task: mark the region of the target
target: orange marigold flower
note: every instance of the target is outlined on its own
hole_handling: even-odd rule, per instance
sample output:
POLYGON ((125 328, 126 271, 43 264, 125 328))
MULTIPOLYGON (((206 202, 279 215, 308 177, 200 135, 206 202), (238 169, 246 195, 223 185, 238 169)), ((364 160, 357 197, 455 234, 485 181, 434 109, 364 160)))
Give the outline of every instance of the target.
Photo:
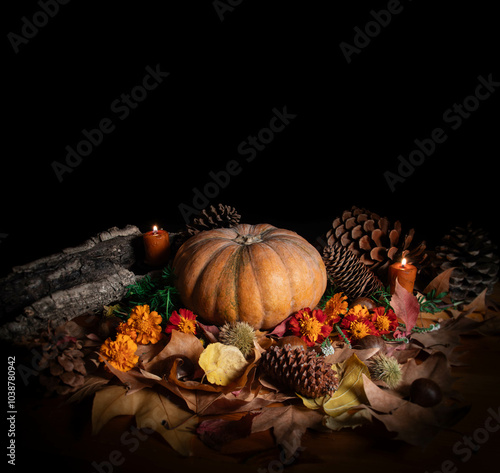
POLYGON ((328 324, 332 325, 339 322, 342 315, 346 314, 348 310, 347 296, 343 295, 343 293, 337 293, 328 300, 325 306, 324 311, 326 318, 328 324))
POLYGON ((191 333, 196 336, 196 315, 190 310, 181 308, 178 313, 176 310, 172 313, 169 319, 165 331, 170 334, 173 330, 177 330, 184 333, 191 333))
POLYGON ((288 325, 293 334, 303 339, 307 345, 312 347, 317 343, 322 343, 327 336, 331 333, 332 328, 333 327, 326 322, 326 315, 320 309, 312 310, 308 307, 298 311, 289 321, 288 325))
POLYGON ((347 316, 348 315, 352 315, 356 317, 366 318, 370 318, 370 313, 366 306, 358 304, 349 309, 347 316))
POLYGON ((137 345, 128 335, 118 334, 114 342, 110 337, 104 342, 100 349, 100 355, 101 359, 106 360, 110 365, 119 370, 126 372, 133 368, 140 358, 135 353, 137 349, 137 345))
POLYGON ((129 324, 126 322, 122 322, 118 325, 117 330, 117 332, 128 336, 135 342, 137 338, 137 333, 135 329, 129 324))
POLYGON ((373 311, 372 317, 371 319, 375 327, 380 334, 388 334, 394 331, 398 328, 398 321, 396 316, 392 309, 388 309, 386 313, 384 307, 376 307, 373 311))
POLYGON ((357 305, 349 311, 340 324, 340 326, 345 336, 349 339, 358 340, 368 335, 380 335, 370 318, 365 315, 367 311, 369 316, 368 310, 363 306, 357 305))
POLYGON ((352 339, 357 340, 364 338, 365 336, 373 334, 373 329, 372 325, 369 321, 362 319, 358 319, 350 324, 349 331, 352 339))
POLYGON ((135 339, 136 342, 142 344, 146 344, 150 342, 153 344, 157 343, 160 339, 162 330, 161 327, 162 317, 155 311, 150 312, 150 308, 149 305, 143 305, 141 306, 137 306, 132 309, 131 315, 127 322, 129 328, 125 330, 127 334, 135 331, 137 335, 135 339))

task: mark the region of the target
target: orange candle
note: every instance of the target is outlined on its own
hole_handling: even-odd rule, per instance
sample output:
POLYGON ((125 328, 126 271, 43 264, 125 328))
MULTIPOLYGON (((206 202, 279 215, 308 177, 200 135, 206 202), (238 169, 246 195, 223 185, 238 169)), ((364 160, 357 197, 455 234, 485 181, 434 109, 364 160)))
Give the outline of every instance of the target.
POLYGON ((166 264, 170 255, 170 245, 168 232, 163 230, 158 230, 156 226, 154 226, 152 231, 143 234, 143 240, 145 251, 145 263, 151 266, 161 266, 166 264))
POLYGON ((395 290, 396 278, 400 285, 404 288, 411 294, 413 293, 414 284, 416 277, 417 269, 413 264, 407 263, 404 257, 401 262, 392 264, 389 268, 389 273, 390 291, 392 295, 395 290))

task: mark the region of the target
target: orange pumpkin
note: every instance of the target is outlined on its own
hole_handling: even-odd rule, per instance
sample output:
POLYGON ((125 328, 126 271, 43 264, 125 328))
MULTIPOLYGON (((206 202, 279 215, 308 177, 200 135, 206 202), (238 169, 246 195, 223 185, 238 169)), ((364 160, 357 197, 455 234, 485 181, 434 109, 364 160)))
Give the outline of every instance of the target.
POLYGON ((252 225, 241 224, 234 227, 217 229, 202 232, 192 237, 179 248, 173 263, 177 288, 184 305, 210 323, 221 325, 226 322, 245 321, 257 329, 268 329, 274 327, 291 314, 305 307, 315 307, 325 291, 327 280, 325 267, 319 252, 303 238, 294 232, 265 224, 252 225))

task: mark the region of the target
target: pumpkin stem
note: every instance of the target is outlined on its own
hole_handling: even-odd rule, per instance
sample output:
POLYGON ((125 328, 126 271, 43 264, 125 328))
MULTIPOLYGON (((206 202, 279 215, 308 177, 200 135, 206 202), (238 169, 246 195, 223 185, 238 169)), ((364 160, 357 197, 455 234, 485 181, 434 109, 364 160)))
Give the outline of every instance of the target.
POLYGON ((250 245, 254 243, 261 242, 262 240, 261 236, 259 235, 244 235, 238 234, 238 236, 237 237, 233 239, 233 241, 239 244, 246 245, 250 245))

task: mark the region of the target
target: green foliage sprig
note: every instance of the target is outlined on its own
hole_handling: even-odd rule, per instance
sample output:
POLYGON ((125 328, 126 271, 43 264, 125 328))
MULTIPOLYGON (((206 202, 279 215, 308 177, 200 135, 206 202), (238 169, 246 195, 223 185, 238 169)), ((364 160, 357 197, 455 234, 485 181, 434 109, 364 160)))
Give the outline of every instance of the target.
POLYGON ((148 275, 127 288, 127 293, 120 305, 120 309, 116 310, 115 313, 120 318, 128 319, 132 308, 138 305, 149 305, 151 311, 155 311, 159 313, 166 322, 173 311, 177 309, 181 306, 179 295, 174 283, 175 277, 172 268, 168 266, 163 269, 161 276, 154 278, 148 275))

